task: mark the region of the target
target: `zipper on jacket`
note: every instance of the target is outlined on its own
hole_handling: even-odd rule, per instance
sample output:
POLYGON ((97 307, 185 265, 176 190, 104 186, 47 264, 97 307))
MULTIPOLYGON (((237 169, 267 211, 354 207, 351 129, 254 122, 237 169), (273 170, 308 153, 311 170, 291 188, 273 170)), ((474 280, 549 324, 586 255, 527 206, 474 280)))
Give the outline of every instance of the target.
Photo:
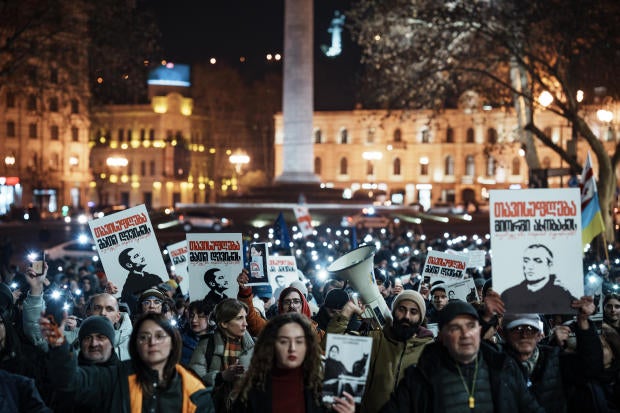
POLYGON ((402 362, 405 352, 407 346, 407 342, 402 343, 404 345, 399 359, 395 377, 393 388, 393 392, 395 392, 398 384, 402 362))

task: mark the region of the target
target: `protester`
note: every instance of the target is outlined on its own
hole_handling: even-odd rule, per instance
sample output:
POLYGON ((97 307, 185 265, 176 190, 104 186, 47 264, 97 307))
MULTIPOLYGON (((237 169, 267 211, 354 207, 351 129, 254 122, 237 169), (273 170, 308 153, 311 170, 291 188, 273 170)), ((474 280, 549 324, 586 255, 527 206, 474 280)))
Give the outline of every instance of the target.
POLYGON ((501 413, 541 413, 545 411, 536 401, 519 375, 519 368, 513 359, 504 354, 497 352, 481 341, 479 318, 477 311, 469 304, 459 300, 454 300, 447 304, 439 313, 439 335, 437 341, 426 346, 419 359, 418 363, 407 368, 404 379, 400 383, 381 412, 402 412, 429 413, 474 411, 501 413))
MULTIPOLYGON (((416 363, 424 347, 432 341, 433 334, 421 325, 426 310, 424 300, 418 292, 411 290, 404 290, 395 298, 392 308, 392 314, 393 320, 391 324, 387 323, 381 330, 371 330, 368 335, 373 338, 373 343, 369 370, 366 388, 361 405, 361 412, 377 412, 387 401, 391 393, 403 377, 407 367, 416 363)), ((346 331, 351 315, 362 313, 362 309, 353 302, 348 300, 340 314, 336 314, 330 322, 327 329, 328 333, 342 334, 346 331)))
POLYGON ((215 307, 215 319, 217 326, 213 334, 200 341, 193 352, 188 367, 198 374, 208 386, 214 386, 213 398, 217 412, 225 410, 225 403, 234 385, 248 368, 252 357, 254 346, 254 340, 247 330, 248 324, 246 320, 248 308, 244 303, 232 298, 226 298, 215 307))
POLYGON ((74 397, 93 411, 109 413, 127 411, 134 413, 146 411, 179 412, 214 412, 209 392, 197 377, 178 364, 182 348, 181 338, 177 329, 173 327, 165 316, 155 313, 147 313, 136 321, 129 343, 131 360, 117 365, 103 367, 95 365, 79 367, 75 365, 64 336, 45 318, 40 319, 41 330, 50 347, 48 362, 48 368, 55 373, 53 384, 57 389, 74 392, 74 397))
POLYGON ((19 375, 10 373, 0 369, 0 412, 23 413, 52 413, 52 410, 45 405, 36 387, 33 379, 19 375))
MULTIPOLYGON (((266 324, 257 340, 249 370, 235 389, 232 412, 271 412, 275 413, 302 412, 310 413, 327 411, 321 402, 322 382, 321 351, 318 339, 309 319, 296 312, 289 312, 275 317, 266 324)), ((342 397, 336 397, 331 409, 341 413, 355 411, 355 404, 351 394, 344 392, 342 397)))
POLYGON ((121 361, 130 359, 128 347, 129 339, 133 330, 129 314, 120 311, 119 304, 116 298, 107 293, 92 295, 87 305, 87 316, 98 315, 103 316, 110 320, 113 325, 115 335, 113 342, 114 350, 121 361))
POLYGON ((604 356, 604 371, 601 382, 608 404, 609 411, 614 413, 620 411, 620 295, 614 293, 605 295, 603 302, 603 320, 600 337, 604 356))
POLYGON ((430 294, 431 306, 427 309, 426 318, 428 323, 437 323, 439 319, 439 313, 448 303, 448 298, 447 293, 445 288, 445 284, 442 280, 437 282, 434 282, 430 289, 430 294))
POLYGON ((188 324, 184 329, 182 335, 183 345, 183 349, 181 361, 181 365, 188 366, 193 353, 200 340, 206 338, 209 334, 209 320, 214 307, 211 303, 204 300, 197 300, 190 303, 188 309, 188 324))
POLYGON ((81 324, 78 336, 80 351, 78 358, 78 364, 83 365, 89 365, 93 364, 102 365, 107 365, 118 364, 120 360, 113 350, 113 345, 115 338, 115 332, 112 324, 106 317, 94 315, 85 319, 81 324))

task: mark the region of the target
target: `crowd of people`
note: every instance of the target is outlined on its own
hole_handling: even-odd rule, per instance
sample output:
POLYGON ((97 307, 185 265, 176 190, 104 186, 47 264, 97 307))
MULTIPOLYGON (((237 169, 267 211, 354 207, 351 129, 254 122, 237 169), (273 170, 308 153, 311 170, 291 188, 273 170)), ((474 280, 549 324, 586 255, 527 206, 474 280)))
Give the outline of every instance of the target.
MULTIPOLYGON (((89 260, 46 263, 42 273, 12 265, 3 268, 0 297, 0 412, 319 412, 323 411, 352 412, 571 412, 575 411, 620 412, 620 294, 616 294, 615 261, 620 254, 613 248, 605 265, 587 254, 583 265, 589 278, 595 275, 602 281, 600 306, 591 295, 570 301, 574 316, 515 313, 493 289, 489 259, 485 266, 466 270, 479 291, 466 301, 453 299, 441 284, 425 285, 420 274, 428 250, 489 250, 489 238, 447 235, 431 240, 411 230, 381 229, 358 235, 353 241, 349 231, 326 229, 307 239, 298 236, 282 253, 294 255, 302 275, 299 280, 272 291, 270 287, 248 287, 248 271, 230 275, 239 286, 237 298, 191 297, 179 288, 179 280, 171 269, 170 278, 134 295, 132 306, 118 299, 120 286, 109 283, 102 268, 89 260), (354 248, 357 242, 375 245, 374 280, 392 315, 382 326, 366 316, 363 301, 346 281, 324 276, 325 265, 354 248), (338 358, 338 347, 326 350, 327 334, 347 334, 370 337, 373 344, 360 403, 345 389, 328 404, 322 398, 325 377, 332 380, 348 373, 338 358)), ((269 242, 273 250, 284 247, 271 231, 262 237, 249 234, 251 240, 269 242)))

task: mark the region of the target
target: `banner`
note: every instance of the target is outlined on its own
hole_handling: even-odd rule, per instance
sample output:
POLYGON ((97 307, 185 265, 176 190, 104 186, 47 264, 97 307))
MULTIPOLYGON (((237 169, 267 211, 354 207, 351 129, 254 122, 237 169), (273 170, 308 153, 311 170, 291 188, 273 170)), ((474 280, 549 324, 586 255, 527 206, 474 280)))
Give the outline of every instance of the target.
POLYGON ((238 289, 237 278, 243 268, 243 262, 242 237, 240 233, 190 233, 186 235, 189 252, 189 262, 188 267, 190 296, 192 300, 205 299, 215 304, 226 298, 237 298, 238 289))
POLYGON ((88 222, 99 255, 108 280, 115 284, 121 292, 120 299, 129 306, 131 311, 135 311, 139 294, 146 289, 159 284, 169 279, 166 267, 145 205, 141 205, 123 210, 88 222))
POLYGON ((305 237, 313 235, 314 229, 311 222, 311 217, 309 213, 309 209, 305 206, 298 206, 293 207, 294 212, 299 228, 303 235, 305 237))
POLYGON ((294 256, 269 256, 267 261, 269 281, 272 287, 273 297, 277 300, 282 290, 290 285, 294 281, 299 280, 296 263, 296 260, 294 256))
POLYGON ((335 397, 341 397, 344 390, 353 396, 356 403, 360 403, 365 390, 367 377, 370 364, 370 358, 372 347, 372 338, 359 336, 332 334, 327 334, 326 349, 326 357, 324 367, 323 401, 327 403, 332 403, 335 397))
POLYGON ((189 281, 188 264, 189 256, 187 242, 188 241, 184 240, 170 245, 166 247, 173 267, 174 273, 182 278, 181 282, 179 285, 183 294, 187 294, 189 291, 189 281))
POLYGON ((576 312, 570 307, 572 299, 583 296, 583 266, 582 262, 580 192, 577 188, 553 189, 494 190, 490 192, 490 220, 493 276, 493 289, 501 294, 507 312, 516 313, 568 314, 576 312))

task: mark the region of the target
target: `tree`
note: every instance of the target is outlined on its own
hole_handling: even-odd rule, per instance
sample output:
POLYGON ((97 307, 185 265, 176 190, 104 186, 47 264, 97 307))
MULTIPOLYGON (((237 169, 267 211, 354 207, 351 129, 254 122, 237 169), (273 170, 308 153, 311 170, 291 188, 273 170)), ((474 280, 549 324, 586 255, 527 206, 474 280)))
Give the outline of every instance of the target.
POLYGON ((476 91, 487 104, 506 108, 521 102, 517 109, 523 126, 520 140, 528 152, 527 162, 530 169, 539 166, 534 144, 529 131, 560 155, 573 168, 580 170, 581 166, 565 149, 556 145, 537 128, 532 117, 526 113, 540 108, 536 99, 543 90, 552 93, 555 101, 547 109, 568 120, 590 147, 598 160, 599 170, 599 198, 611 240, 613 227, 610 223, 611 204, 616 186, 615 169, 620 156, 619 147, 610 155, 588 125, 580 105, 595 103, 593 94, 586 93, 586 101, 579 103, 576 97, 578 90, 592 91, 595 86, 606 85, 609 96, 618 99, 617 67, 620 60, 620 4, 612 0, 544 0, 535 2, 504 0, 415 0, 360 0, 354 4, 347 17, 354 39, 361 47, 366 69, 364 94, 366 101, 387 108, 432 108, 438 110, 456 105, 466 91, 476 91))

